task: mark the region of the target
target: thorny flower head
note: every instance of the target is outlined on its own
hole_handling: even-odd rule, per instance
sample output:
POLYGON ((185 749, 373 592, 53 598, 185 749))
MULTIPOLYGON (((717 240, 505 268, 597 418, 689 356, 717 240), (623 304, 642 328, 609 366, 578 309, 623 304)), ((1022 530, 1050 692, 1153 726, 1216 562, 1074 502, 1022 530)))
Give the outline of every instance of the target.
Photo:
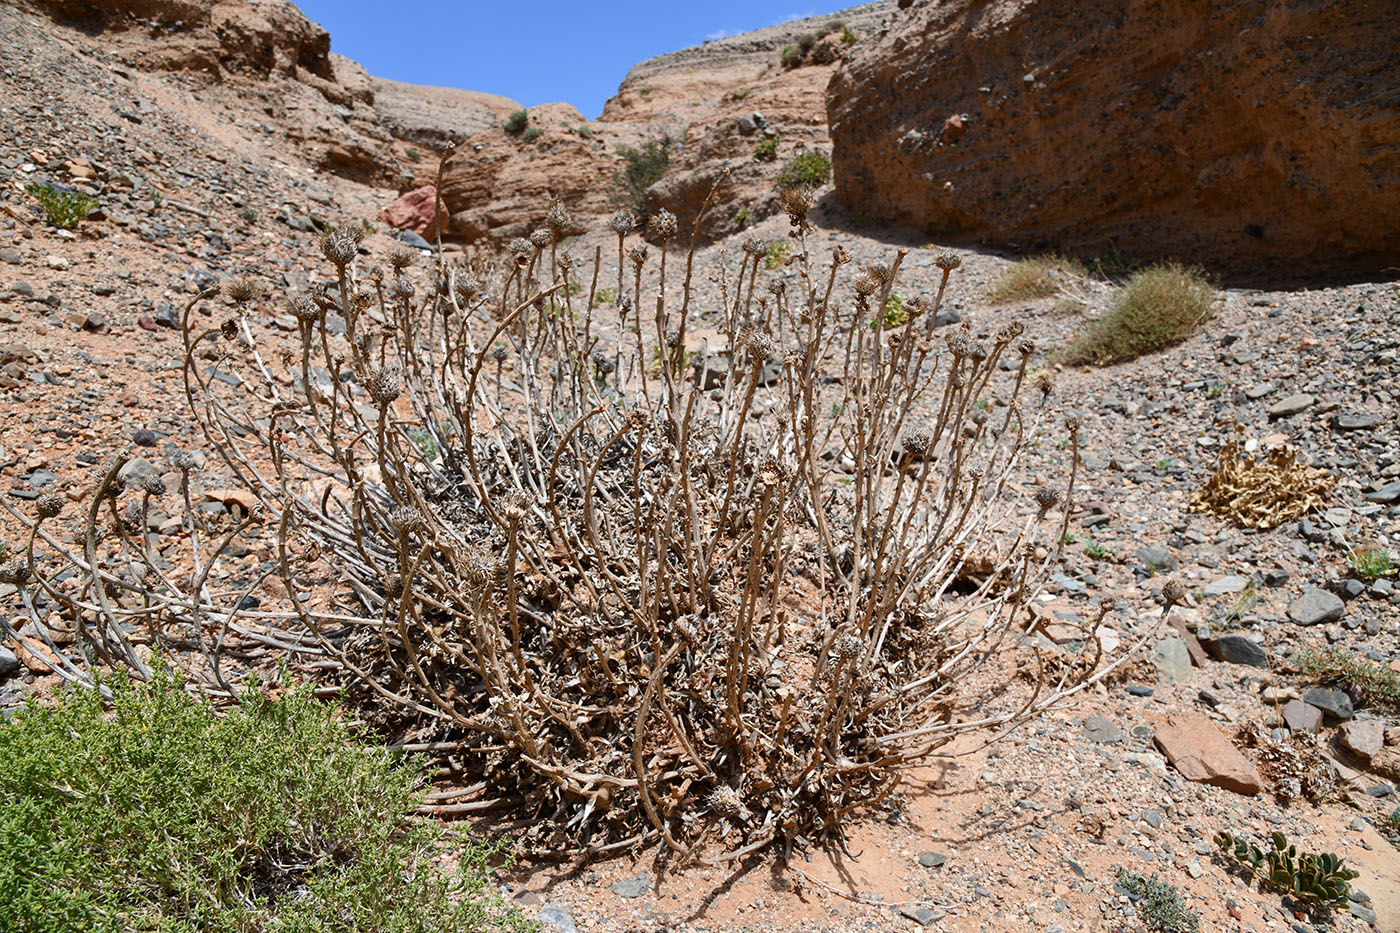
POLYGON ((51 492, 41 495, 36 502, 38 515, 42 519, 53 518, 60 514, 66 502, 66 498, 62 493, 51 492))
POLYGON ((609 221, 609 225, 612 230, 620 235, 628 232, 635 228, 637 224, 637 219, 631 210, 624 208, 615 212, 611 217, 609 221))
POLYGON ((396 366, 388 366, 373 373, 369 382, 368 389, 371 398, 380 405, 386 405, 398 398, 401 392, 402 375, 400 369, 396 366))
POLYGON ((352 228, 326 231, 320 237, 320 246, 323 256, 340 270, 354 260, 360 242, 360 234, 352 228))
POLYGON ((413 250, 403 246, 395 246, 389 253, 385 260, 395 271, 401 273, 413 264, 416 258, 413 250))
POLYGON ((393 510, 390 516, 390 521, 400 535, 406 535, 421 531, 424 526, 424 520, 420 511, 412 506, 402 506, 393 510))
POLYGON ((530 240, 522 237, 516 237, 511 240, 508 245, 508 249, 515 258, 516 262, 521 265, 527 264, 534 251, 534 248, 530 240))
POLYGON ((747 237, 743 244, 743 248, 744 252, 751 256, 765 256, 768 251, 768 242, 761 238, 754 236, 747 237))
POLYGON ((239 329, 237 319, 230 318, 223 321, 220 327, 220 332, 223 338, 231 341, 237 338, 239 329))
POLYGON ((230 300, 236 303, 243 303, 255 300, 258 294, 257 288, 252 280, 244 275, 228 280, 223 287, 223 292, 230 300))
POLYGON ((1162 595, 1166 609, 1176 605, 1184 604, 1187 593, 1186 587, 1178 579, 1169 579, 1162 588, 1162 595))
POLYGON ((676 236, 678 232, 678 222, 676 216, 662 207, 656 214, 652 215, 649 221, 649 230, 652 236, 663 241, 668 240, 676 236))
POLYGON ((308 295, 300 294, 289 299, 289 308, 292 314, 298 321, 313 322, 317 320, 325 313, 315 300, 308 295))
POLYGON ((933 444, 933 438, 930 432, 924 429, 915 429, 906 433, 902 439, 902 447, 912 456, 921 458, 927 456, 933 444))
POLYGON ((169 461, 174 468, 182 472, 187 472, 193 469, 197 466, 198 458, 194 452, 186 449, 179 449, 170 454, 169 461))
POLYGON ((539 229, 532 232, 529 237, 531 244, 537 249, 542 250, 550 246, 553 241, 553 235, 549 230, 539 229))
POLYGON ((640 268, 646 261, 648 253, 648 249, 645 243, 640 243, 633 246, 628 252, 628 255, 635 267, 640 268))
POLYGON ((962 264, 962 259, 955 254, 949 251, 942 251, 934 258, 935 265, 946 273, 950 272, 957 268, 962 264))
POLYGON ((863 653, 864 644, 860 637, 852 633, 846 633, 838 638, 835 646, 838 657, 849 660, 859 657, 863 653))
POLYGON ((815 190, 809 185, 796 185, 783 191, 779 200, 780 209, 789 216, 791 227, 800 228, 803 224, 814 203, 815 197, 815 190))
POLYGON ((562 235, 564 231, 570 229, 573 225, 572 219, 564 207, 561 201, 556 200, 549 210, 546 216, 546 222, 556 238, 562 235))

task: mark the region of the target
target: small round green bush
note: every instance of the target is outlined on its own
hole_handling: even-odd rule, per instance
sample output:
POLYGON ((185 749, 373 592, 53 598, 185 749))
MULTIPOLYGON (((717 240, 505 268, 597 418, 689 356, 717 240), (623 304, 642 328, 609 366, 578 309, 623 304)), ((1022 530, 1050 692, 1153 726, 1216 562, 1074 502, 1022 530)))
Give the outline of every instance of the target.
POLYGON ((1134 274, 1112 297, 1108 312, 1088 325, 1071 343, 1065 355, 1066 362, 1073 364, 1106 364, 1127 361, 1181 342, 1211 314, 1215 292, 1200 270, 1171 264, 1150 267, 1134 274))
POLYGON ((510 114, 507 118, 503 125, 506 132, 515 135, 521 134, 527 127, 529 120, 529 116, 526 109, 520 109, 510 114))
POLYGON ((803 63, 804 54, 795 43, 790 43, 783 48, 780 60, 783 67, 788 68, 794 68, 803 63))
POLYGON ((829 157, 819 149, 807 149, 793 156, 786 164, 779 175, 778 182, 779 189, 785 189, 801 185, 819 187, 828 183, 831 177, 831 163, 829 157))
POLYGON ((526 143, 532 143, 544 133, 541 128, 532 126, 526 129, 521 135, 521 140, 526 143))

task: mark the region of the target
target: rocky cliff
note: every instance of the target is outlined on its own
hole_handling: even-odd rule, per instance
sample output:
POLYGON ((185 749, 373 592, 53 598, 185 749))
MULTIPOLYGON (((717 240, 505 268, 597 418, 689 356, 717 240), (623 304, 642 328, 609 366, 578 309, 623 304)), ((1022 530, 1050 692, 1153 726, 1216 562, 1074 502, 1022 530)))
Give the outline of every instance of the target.
POLYGON ((885 35, 854 48, 826 92, 837 192, 846 205, 873 221, 913 225, 935 236, 1021 248, 1179 257, 1238 278, 1375 275, 1400 264, 1400 105, 1395 78, 1400 21, 1387 0, 1291 0, 1088 0, 1073 4, 1044 0, 945 0, 912 7, 885 35))

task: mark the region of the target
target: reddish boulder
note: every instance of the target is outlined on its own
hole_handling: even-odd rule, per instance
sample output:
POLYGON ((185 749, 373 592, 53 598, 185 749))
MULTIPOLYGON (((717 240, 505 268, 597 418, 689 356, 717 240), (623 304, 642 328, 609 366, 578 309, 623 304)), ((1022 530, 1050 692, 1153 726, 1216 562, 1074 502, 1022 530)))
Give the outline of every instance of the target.
POLYGON ((1243 794, 1254 795, 1263 791, 1263 782, 1257 770, 1234 746, 1212 721, 1197 713, 1189 712, 1170 716, 1155 729, 1155 741, 1170 763, 1188 780, 1209 784, 1243 794))
POLYGON ((1239 282, 1307 278, 1390 278, 1400 252, 1400 107, 1395 106, 1395 49, 1400 46, 1400 18, 1387 0, 1278 5, 1260 0, 990 0, 978 3, 925 3, 899 15, 890 29, 855 44, 826 90, 837 195, 872 221, 909 225, 937 237, 1039 250, 1182 258, 1239 282), (947 114, 960 113, 968 130, 955 144, 947 114))
POLYGON ((399 230, 410 230, 429 240, 437 236, 437 221, 439 208, 444 219, 448 216, 446 206, 438 196, 434 186, 426 185, 405 193, 381 211, 380 218, 387 225, 399 230))

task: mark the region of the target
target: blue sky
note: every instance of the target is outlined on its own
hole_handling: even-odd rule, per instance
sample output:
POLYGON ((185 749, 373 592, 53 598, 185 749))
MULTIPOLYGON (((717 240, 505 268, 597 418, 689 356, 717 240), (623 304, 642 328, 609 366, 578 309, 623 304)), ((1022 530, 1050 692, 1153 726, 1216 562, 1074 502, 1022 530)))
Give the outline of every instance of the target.
POLYGON ((517 0, 513 2, 455 2, 448 0, 401 0, 391 3, 368 0, 295 0, 307 16, 330 31, 333 51, 361 62, 373 75, 412 83, 456 87, 505 95, 527 106, 562 100, 573 105, 589 118, 595 118, 633 64, 659 54, 795 18, 830 13, 857 1, 819 3, 815 0, 706 0, 700 3, 680 2, 517 0))

